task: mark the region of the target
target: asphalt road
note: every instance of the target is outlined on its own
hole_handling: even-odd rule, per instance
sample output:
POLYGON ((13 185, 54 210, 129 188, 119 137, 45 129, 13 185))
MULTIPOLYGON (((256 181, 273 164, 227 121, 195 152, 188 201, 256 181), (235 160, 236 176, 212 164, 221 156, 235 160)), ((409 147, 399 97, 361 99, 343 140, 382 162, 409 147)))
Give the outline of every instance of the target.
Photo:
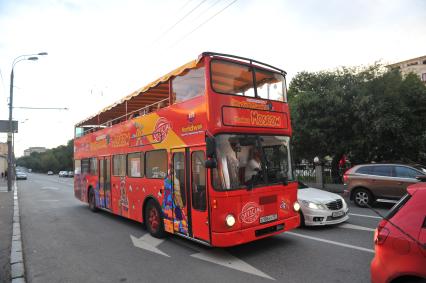
MULTIPOLYGON (((372 211, 355 207, 351 203, 350 220, 343 225, 315 228, 303 228, 251 243, 227 249, 207 248, 176 236, 170 236, 163 240, 158 240, 149 236, 141 224, 104 212, 92 213, 87 206, 74 198, 72 179, 36 174, 28 174, 28 180, 18 182, 24 256, 28 282, 205 282, 335 282, 370 282, 370 263, 374 255, 373 230, 380 221, 372 211)), ((383 204, 377 209, 384 214, 392 206, 383 204)))

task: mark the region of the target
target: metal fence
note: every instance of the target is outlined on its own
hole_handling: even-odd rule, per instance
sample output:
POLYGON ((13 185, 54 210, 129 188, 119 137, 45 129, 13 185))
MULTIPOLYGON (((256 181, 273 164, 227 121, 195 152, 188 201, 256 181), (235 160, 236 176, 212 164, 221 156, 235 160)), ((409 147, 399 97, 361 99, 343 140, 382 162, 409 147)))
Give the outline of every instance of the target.
POLYGON ((331 166, 327 164, 320 166, 316 166, 313 164, 299 164, 295 166, 295 176, 297 180, 308 183, 321 183, 321 177, 317 174, 316 170, 321 170, 318 174, 322 174, 322 182, 325 184, 342 184, 342 171, 336 176, 333 177, 332 172, 331 166))

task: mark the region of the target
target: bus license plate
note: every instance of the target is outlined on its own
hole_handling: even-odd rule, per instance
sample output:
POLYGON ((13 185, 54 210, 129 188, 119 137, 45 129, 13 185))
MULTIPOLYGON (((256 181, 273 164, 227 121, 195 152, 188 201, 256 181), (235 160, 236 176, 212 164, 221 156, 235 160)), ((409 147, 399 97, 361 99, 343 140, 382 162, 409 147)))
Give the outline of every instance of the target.
POLYGON ((334 212, 332 213, 332 217, 339 217, 344 215, 344 211, 337 211, 339 212, 334 212))
POLYGON ((277 219, 277 214, 272 214, 274 215, 263 216, 265 217, 260 217, 260 223, 263 224, 261 223, 266 223, 277 219))

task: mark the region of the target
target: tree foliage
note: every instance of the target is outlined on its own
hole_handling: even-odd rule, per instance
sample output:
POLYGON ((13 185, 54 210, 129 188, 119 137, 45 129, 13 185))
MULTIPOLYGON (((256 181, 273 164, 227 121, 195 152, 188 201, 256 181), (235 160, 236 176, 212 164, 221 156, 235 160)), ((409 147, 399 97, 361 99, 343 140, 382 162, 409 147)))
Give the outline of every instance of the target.
POLYGON ((353 163, 392 161, 426 163, 426 87, 415 74, 410 74, 403 78, 398 71, 386 71, 378 64, 363 68, 344 68, 334 71, 325 71, 314 73, 304 72, 297 74, 290 84, 289 95, 294 133, 293 144, 297 159, 306 159, 311 160, 316 156, 322 157, 331 156, 336 163, 343 154, 350 157, 353 163))
POLYGON ((52 149, 47 150, 46 152, 42 153, 33 152, 30 156, 25 156, 17 159, 17 165, 32 169, 35 172, 40 172, 44 173, 50 170, 54 172, 65 171, 71 171, 73 168, 73 151, 74 149, 73 140, 70 140, 66 146, 62 145, 52 149))

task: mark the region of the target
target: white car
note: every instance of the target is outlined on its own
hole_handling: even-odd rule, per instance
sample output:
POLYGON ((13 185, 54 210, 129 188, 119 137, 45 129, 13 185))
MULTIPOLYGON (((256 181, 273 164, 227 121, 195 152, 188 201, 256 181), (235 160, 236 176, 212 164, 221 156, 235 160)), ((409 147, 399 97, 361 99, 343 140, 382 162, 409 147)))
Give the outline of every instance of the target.
POLYGON ((299 181, 298 194, 298 201, 301 207, 301 224, 308 226, 316 226, 334 224, 342 223, 349 218, 348 214, 349 210, 345 200, 337 194, 309 187, 299 181))
POLYGON ((68 177, 68 171, 60 171, 58 175, 60 177, 68 177))

